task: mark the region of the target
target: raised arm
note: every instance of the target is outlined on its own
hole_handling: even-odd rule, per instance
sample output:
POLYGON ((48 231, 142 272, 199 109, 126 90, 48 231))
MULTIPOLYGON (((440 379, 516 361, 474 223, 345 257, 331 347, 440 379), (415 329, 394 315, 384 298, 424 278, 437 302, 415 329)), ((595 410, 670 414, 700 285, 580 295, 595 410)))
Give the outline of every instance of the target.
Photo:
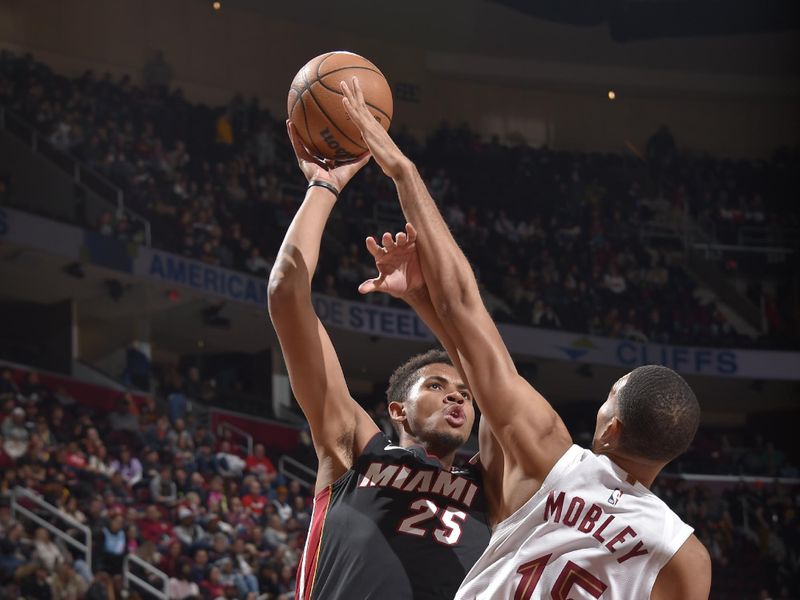
POLYGON ((482 412, 503 449, 507 470, 517 473, 513 480, 529 479, 534 481, 533 488, 537 488, 541 481, 571 444, 571 439, 563 423, 547 401, 518 373, 498 331, 482 302, 474 275, 466 258, 453 238, 413 163, 404 156, 386 133, 374 121, 364 103, 358 84, 354 79, 352 89, 342 84, 345 108, 359 128, 376 161, 395 182, 404 214, 419 232, 417 243, 423 272, 435 310, 448 334, 456 345, 463 367, 482 412))
POLYGON ((294 394, 310 425, 312 438, 319 461, 317 491, 329 485, 352 466, 354 458, 379 428, 350 396, 336 352, 326 331, 316 315, 311 300, 311 281, 317 264, 324 227, 337 199, 337 193, 368 160, 368 156, 355 163, 330 169, 314 160, 302 145, 290 123, 289 135, 298 158, 298 164, 309 182, 323 184, 309 186, 304 200, 287 231, 269 279, 269 313, 280 343, 294 394))

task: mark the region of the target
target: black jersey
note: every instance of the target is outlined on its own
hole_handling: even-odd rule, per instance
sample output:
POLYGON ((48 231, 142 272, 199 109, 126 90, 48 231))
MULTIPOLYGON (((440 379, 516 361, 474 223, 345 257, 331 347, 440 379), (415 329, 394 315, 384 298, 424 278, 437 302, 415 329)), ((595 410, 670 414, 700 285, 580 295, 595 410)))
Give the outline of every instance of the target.
POLYGON ((445 470, 437 458, 426 454, 422 447, 403 448, 395 445, 381 432, 372 438, 351 469, 335 482, 317 494, 306 546, 298 572, 296 600, 415 600, 452 599, 466 574, 488 545, 490 534, 480 476, 475 468, 445 470))

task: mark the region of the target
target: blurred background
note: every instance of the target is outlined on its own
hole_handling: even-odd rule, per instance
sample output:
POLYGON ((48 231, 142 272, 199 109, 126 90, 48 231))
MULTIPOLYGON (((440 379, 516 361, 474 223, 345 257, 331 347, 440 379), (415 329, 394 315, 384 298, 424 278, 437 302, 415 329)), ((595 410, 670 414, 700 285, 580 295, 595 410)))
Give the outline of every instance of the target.
MULTIPOLYGON (((309 59, 328 50, 349 49, 375 61, 391 83, 396 108, 391 134, 419 168, 476 271, 485 298, 523 374, 556 406, 578 443, 589 444, 596 411, 615 379, 639 364, 660 363, 680 371, 696 391, 703 409, 703 423, 691 451, 669 466, 653 487, 709 547, 714 567, 713 599, 800 598, 799 460, 795 439, 800 409, 800 101, 798 10, 791 2, 755 0, 704 2, 674 0, 564 1, 407 0, 393 3, 231 0, 2 0, 0 12, 0 598, 293 598, 294 576, 310 516, 316 460, 266 313, 266 277, 305 187, 285 135, 286 92, 295 73, 309 59)), ((374 273, 362 239, 404 226, 393 186, 372 163, 345 190, 326 231, 313 301, 335 342, 353 394, 388 432, 384 393, 388 376, 401 361, 434 345, 430 332, 404 306, 382 297, 359 298, 356 285, 374 273)))

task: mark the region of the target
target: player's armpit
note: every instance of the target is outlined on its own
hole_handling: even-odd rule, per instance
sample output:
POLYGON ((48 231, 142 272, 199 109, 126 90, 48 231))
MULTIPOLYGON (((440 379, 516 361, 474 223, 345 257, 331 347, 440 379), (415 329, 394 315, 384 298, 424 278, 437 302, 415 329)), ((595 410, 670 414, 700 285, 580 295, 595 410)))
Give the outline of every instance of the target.
POLYGON ((661 570, 655 582, 651 595, 651 600, 708 600, 711 583, 711 561, 708 551, 695 535, 691 535, 671 559, 661 570))
POLYGON ((478 464, 481 470, 484 486, 484 490, 489 506, 490 524, 493 528, 496 523, 500 521, 505 513, 503 507, 503 479, 504 469, 503 450, 491 430, 487 421, 482 416, 479 423, 479 453, 470 461, 478 464))
POLYGON ((313 310, 306 277, 297 277, 290 281, 280 281, 277 273, 272 274, 269 291, 269 308, 270 316, 278 336, 293 392, 309 423, 314 446, 320 462, 317 479, 317 490, 330 484, 350 468, 357 454, 380 429, 350 395, 337 355, 327 332, 313 310))

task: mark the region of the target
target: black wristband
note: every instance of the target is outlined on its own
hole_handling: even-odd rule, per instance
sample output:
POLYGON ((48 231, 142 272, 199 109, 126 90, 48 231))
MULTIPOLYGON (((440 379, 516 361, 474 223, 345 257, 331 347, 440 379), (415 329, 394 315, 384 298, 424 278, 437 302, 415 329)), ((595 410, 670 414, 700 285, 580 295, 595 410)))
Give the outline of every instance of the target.
POLYGON ((326 189, 330 191, 338 199, 339 194, 339 190, 335 186, 328 182, 319 180, 311 180, 308 185, 308 189, 315 187, 321 187, 326 189))

